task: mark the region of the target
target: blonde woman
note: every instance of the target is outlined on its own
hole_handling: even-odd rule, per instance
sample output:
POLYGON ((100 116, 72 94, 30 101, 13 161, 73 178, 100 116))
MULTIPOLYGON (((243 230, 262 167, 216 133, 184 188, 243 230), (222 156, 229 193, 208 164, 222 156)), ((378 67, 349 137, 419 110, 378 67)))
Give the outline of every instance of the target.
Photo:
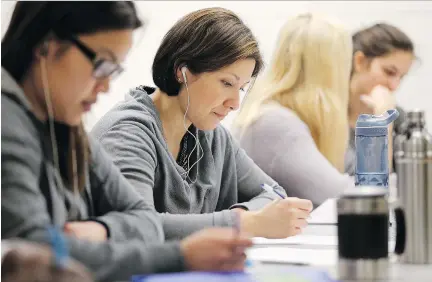
POLYGON ((287 192, 289 196, 310 199, 315 206, 336 195, 352 183, 350 179, 344 175, 344 156, 348 141, 348 117, 349 80, 352 55, 352 42, 350 33, 344 27, 325 18, 311 14, 303 14, 289 20, 280 32, 273 59, 265 75, 258 81, 249 95, 245 98, 244 103, 233 125, 233 133, 247 153, 265 172, 279 183, 287 192))

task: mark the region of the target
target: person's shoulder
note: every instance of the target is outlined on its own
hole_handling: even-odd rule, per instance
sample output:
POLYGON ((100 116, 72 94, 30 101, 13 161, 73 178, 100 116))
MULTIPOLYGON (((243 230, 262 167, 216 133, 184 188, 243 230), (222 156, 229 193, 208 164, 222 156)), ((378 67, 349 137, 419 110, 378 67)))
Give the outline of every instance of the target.
POLYGON ((125 99, 117 104, 104 115, 100 119, 93 127, 90 134, 97 139, 99 139, 107 132, 111 130, 115 127, 129 126, 131 125, 139 129, 149 129, 153 131, 158 127, 157 116, 157 112, 149 95, 147 87, 141 86, 130 90, 125 96, 125 99))
POLYGON ((13 96, 10 96, 2 92, 1 105, 1 116, 2 138, 6 135, 26 135, 37 136, 38 130, 35 121, 35 117, 17 100, 15 100, 13 96))
POLYGON ((264 108, 262 113, 257 119, 257 120, 250 125, 252 131, 256 133, 271 134, 275 133, 290 132, 295 134, 298 133, 310 133, 309 128, 307 124, 298 116, 296 112, 290 109, 279 104, 274 103, 264 108))

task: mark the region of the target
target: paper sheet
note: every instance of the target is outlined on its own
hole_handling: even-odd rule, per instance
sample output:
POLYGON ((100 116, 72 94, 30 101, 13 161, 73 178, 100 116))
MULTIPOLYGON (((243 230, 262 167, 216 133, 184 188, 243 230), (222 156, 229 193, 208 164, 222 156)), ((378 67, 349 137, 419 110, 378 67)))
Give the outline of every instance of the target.
POLYGON ((304 245, 310 247, 320 246, 324 246, 337 247, 338 242, 337 241, 337 236, 330 236, 308 235, 298 235, 296 236, 290 237, 283 239, 268 239, 260 237, 253 238, 254 244, 258 246, 261 245, 304 245))
POLYGON ((314 210, 313 210, 311 214, 311 218, 308 221, 308 223, 313 224, 337 224, 337 215, 336 200, 337 199, 333 198, 327 200, 322 204, 314 210))
POLYGON ((336 265, 338 257, 338 252, 336 248, 332 249, 304 249, 300 248, 278 247, 269 247, 265 248, 252 248, 247 251, 248 260, 272 263, 302 264, 317 266, 331 266, 336 265))
MULTIPOLYGON (((301 248, 326 249, 337 249, 338 245, 338 241, 337 236, 330 236, 308 235, 298 235, 296 236, 290 237, 283 239, 269 239, 258 237, 253 238, 254 245, 257 247, 270 247, 274 246, 283 247, 301 248)), ((393 252, 395 245, 395 238, 390 238, 388 245, 389 252, 393 252)))

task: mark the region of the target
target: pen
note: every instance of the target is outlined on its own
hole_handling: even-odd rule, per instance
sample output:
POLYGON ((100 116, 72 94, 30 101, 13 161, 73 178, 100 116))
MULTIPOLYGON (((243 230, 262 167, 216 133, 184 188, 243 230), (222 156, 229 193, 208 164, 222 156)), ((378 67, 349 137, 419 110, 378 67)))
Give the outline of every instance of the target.
POLYGON ((266 184, 261 184, 261 186, 263 189, 269 193, 274 194, 274 195, 283 199, 285 198, 285 196, 276 191, 274 188, 266 184))
POLYGON ((65 238, 62 233, 62 232, 58 227, 54 226, 50 226, 49 228, 48 226, 48 231, 51 242, 53 254, 53 261, 55 266, 61 268, 65 267, 67 263, 67 261, 69 257, 69 251, 67 243, 65 238))

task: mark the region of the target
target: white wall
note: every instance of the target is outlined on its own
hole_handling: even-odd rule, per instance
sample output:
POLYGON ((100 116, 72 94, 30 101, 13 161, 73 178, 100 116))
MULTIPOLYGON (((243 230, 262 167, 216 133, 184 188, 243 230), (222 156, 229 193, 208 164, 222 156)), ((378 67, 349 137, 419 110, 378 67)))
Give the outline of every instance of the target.
MULTIPOLYGON (((288 18, 302 12, 311 11, 323 13, 336 17, 346 24, 349 29, 355 30, 378 21, 385 21, 395 25, 407 33, 414 40, 417 54, 421 62, 404 80, 396 95, 399 104, 408 109, 419 107, 426 111, 428 127, 432 133, 432 86, 429 82, 432 74, 432 41, 431 31, 432 23, 432 2, 425 1, 285 1, 160 1, 140 1, 136 3, 142 16, 146 19, 147 23, 142 39, 136 44, 125 64, 126 72, 113 83, 109 94, 100 96, 98 103, 87 117, 86 121, 88 128, 92 127, 97 120, 116 103, 122 99, 129 88, 142 84, 154 85, 151 78, 151 64, 162 37, 175 22, 185 14, 201 8, 218 6, 230 9, 239 15, 251 28, 259 40, 264 57, 267 62, 270 58, 277 35, 280 28, 288 18)), ((2 24, 10 6, 10 2, 2 2, 2 24)), ((224 123, 229 126, 232 115, 224 123)), ((5 29, 2 25, 2 34, 5 29)))

